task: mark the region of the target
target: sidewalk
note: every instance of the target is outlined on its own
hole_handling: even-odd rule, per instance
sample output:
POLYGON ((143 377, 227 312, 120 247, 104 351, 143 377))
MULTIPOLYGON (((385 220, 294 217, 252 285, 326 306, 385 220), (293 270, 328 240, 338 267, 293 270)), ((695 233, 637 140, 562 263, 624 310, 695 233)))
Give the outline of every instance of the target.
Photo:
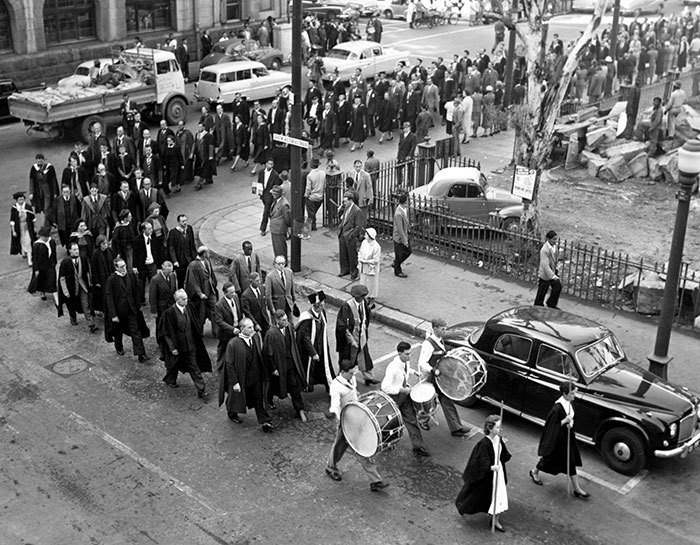
MULTIPOLYGON (((382 244, 380 287, 374 319, 412 335, 422 336, 432 316, 443 316, 450 325, 462 322, 482 322, 498 312, 514 306, 532 304, 537 285, 528 285, 503 277, 496 277, 479 269, 437 258, 421 252, 414 253, 403 266, 409 278, 403 279, 394 276, 391 267, 393 248, 391 241, 385 240, 382 244)), ((262 212, 260 199, 250 193, 249 185, 235 193, 239 194, 232 205, 210 212, 198 225, 199 240, 224 262, 240 250, 243 240, 250 239, 262 261, 263 268, 271 269, 273 259, 270 236, 261 237, 258 228, 262 212)), ((302 241, 302 271, 295 276, 300 290, 324 289, 331 304, 337 305, 349 297, 351 283, 347 277, 339 278, 337 234, 333 231, 321 227, 309 240, 302 241)), ((645 368, 649 365, 646 356, 652 352, 657 326, 651 319, 583 303, 574 299, 562 298, 560 308, 604 324, 617 334, 630 360, 645 368)), ((669 367, 669 378, 677 383, 700 391, 699 341, 697 335, 691 332, 673 331, 669 353, 675 357, 669 367)), ((485 173, 508 164, 512 147, 512 132, 506 132, 491 138, 479 138, 462 147, 462 154, 481 161, 485 173)), ((381 161, 391 159, 396 146, 372 146, 381 161)), ((358 152, 352 153, 343 149, 337 155, 342 168, 347 169, 358 152)))

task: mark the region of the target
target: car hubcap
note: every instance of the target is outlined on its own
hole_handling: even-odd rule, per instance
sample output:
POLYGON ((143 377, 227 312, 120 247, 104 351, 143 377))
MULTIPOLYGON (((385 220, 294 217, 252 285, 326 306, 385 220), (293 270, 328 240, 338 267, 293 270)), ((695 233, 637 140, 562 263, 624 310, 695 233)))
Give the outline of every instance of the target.
POLYGON ((619 442, 614 445, 613 451, 617 459, 621 461, 626 462, 630 460, 632 456, 631 451, 628 445, 621 442, 619 442))

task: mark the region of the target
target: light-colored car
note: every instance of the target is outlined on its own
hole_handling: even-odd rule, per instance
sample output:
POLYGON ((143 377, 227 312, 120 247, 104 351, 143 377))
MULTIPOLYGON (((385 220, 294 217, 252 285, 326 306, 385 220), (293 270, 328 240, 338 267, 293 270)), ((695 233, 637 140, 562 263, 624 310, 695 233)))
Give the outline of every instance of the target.
POLYGON ((332 4, 342 4, 353 10, 358 12, 361 17, 367 17, 380 14, 379 4, 377 0, 355 0, 341 1, 335 0, 332 4))
MULTIPOLYGON (((514 196, 507 191, 495 188, 489 187, 486 178, 476 167, 450 167, 439 170, 428 184, 418 187, 410 192, 412 206, 422 199, 427 199, 426 206, 433 210, 445 209, 451 213, 462 217, 487 223, 494 214, 498 219, 498 225, 507 229, 518 226, 522 212, 522 199, 514 196)), ((417 216, 421 216, 419 207, 414 210, 417 216)))
MULTIPOLYGON (((95 60, 91 60, 79 64, 72 75, 61 79, 57 82, 59 87, 90 87, 90 72, 94 65, 95 60)), ((110 58, 100 58, 100 69, 101 73, 105 73, 109 67, 114 61, 110 58)))
MULTIPOLYGON (((620 0, 620 10, 623 15, 633 15, 638 11, 641 13, 662 13, 664 5, 664 0, 620 0)), ((573 0, 572 7, 573 11, 592 12, 594 8, 595 0, 573 0)), ((614 1, 609 4, 608 10, 612 12, 614 1)))
POLYGON ((358 68, 362 68, 362 75, 367 79, 375 78, 382 71, 389 73, 395 71, 398 61, 405 61, 408 65, 409 57, 409 52, 386 47, 376 42, 361 40, 340 43, 332 48, 323 59, 325 71, 323 79, 332 82, 334 72, 337 68, 341 81, 348 81, 358 68))
POLYGON ((291 86, 291 75, 280 71, 270 71, 261 63, 253 61, 239 61, 212 65, 200 70, 199 81, 195 83, 195 99, 208 102, 212 104, 219 103, 229 104, 233 102, 235 94, 240 93, 250 101, 270 98, 275 96, 277 90, 287 86, 291 86))
POLYGON ((406 11, 408 3, 408 0, 379 0, 379 9, 384 18, 389 19, 406 19, 406 11))

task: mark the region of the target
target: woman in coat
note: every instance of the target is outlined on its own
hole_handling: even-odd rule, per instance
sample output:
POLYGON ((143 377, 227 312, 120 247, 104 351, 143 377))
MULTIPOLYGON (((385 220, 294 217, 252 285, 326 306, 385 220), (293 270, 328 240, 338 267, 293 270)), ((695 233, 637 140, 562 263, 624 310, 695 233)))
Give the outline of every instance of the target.
POLYGON ((239 161, 243 161, 245 163, 244 167, 247 167, 250 154, 250 137, 248 127, 243 122, 240 115, 236 115, 234 118, 233 141, 235 158, 229 170, 234 171, 239 161))
POLYGON ((252 135, 254 159, 256 165, 250 174, 255 174, 257 170, 257 165, 264 165, 267 161, 269 146, 270 148, 270 137, 269 130, 261 115, 258 114, 256 123, 253 130, 253 135, 252 135))
POLYGON ((24 192, 18 192, 13 195, 15 203, 11 209, 10 215, 11 237, 10 255, 16 255, 21 254, 23 258, 28 258, 28 266, 32 266, 32 246, 36 239, 35 228, 35 214, 31 205, 27 204, 24 192))
POLYGON ((496 118, 495 99, 495 95, 491 86, 486 86, 486 92, 483 96, 482 101, 482 111, 483 115, 482 120, 482 126, 484 130, 483 137, 492 136, 494 131, 496 118))
POLYGON ((351 112, 350 131, 349 139, 353 142, 350 151, 353 151, 358 148, 362 148, 366 137, 366 131, 367 127, 366 122, 366 108, 362 103, 362 98, 359 96, 355 96, 351 112))
POLYGON ((396 110, 390 99, 390 93, 387 91, 384 96, 379 98, 377 104, 378 128, 380 134, 379 143, 382 144, 384 139, 384 135, 388 133, 388 137, 387 140, 393 140, 393 132, 394 122, 396 115, 396 110))
POLYGON ((104 235, 98 235, 96 242, 96 247, 90 259, 90 268, 92 284, 92 300, 93 310, 100 313, 104 312, 104 289, 107 278, 111 275, 114 270, 114 255, 112 249, 109 247, 107 239, 104 235))
POLYGON ((572 382, 565 382, 560 385, 561 396, 554 404, 547 417, 537 453, 541 457, 536 466, 529 474, 533 482, 539 486, 544 485, 539 476, 540 471, 555 475, 567 472, 574 488, 574 496, 585 500, 591 496, 581 488, 576 471, 576 467, 581 467, 582 463, 574 432, 574 416, 573 401, 575 397, 576 387, 572 382), (567 453, 569 457, 567 464, 567 453))
POLYGON ((381 255, 381 248, 376 239, 377 234, 375 228, 367 228, 365 232, 365 238, 360 247, 358 255, 358 261, 360 268, 360 283, 366 285, 369 291, 368 296, 368 302, 371 310, 374 306, 375 299, 378 297, 378 289, 381 255))
POLYGON ((484 426, 484 437, 475 445, 463 474, 464 484, 455 501, 458 512, 462 514, 488 513, 491 517, 495 517, 494 526, 499 532, 506 532, 498 520, 498 515, 508 509, 507 478, 505 464, 511 459, 511 455, 505 445, 501 437, 502 425, 501 418, 497 415, 492 415, 486 418, 484 426), (495 494, 492 486, 496 484, 495 494))

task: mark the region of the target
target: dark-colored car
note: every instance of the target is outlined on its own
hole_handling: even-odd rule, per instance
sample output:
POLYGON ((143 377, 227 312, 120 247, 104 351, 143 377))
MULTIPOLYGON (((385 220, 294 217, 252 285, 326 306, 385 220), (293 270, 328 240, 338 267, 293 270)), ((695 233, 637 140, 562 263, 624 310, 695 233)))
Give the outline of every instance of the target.
POLYGON ((0 121, 5 121, 15 119, 10 114, 8 101, 8 97, 13 93, 18 91, 13 81, 9 80, 0 80, 0 121))
POLYGON ((200 64, 200 68, 204 68, 218 63, 252 60, 264 64, 266 68, 276 70, 280 69, 284 61, 282 51, 273 47, 261 47, 253 40, 230 39, 216 43, 213 47, 211 53, 202 59, 200 64))
POLYGON ((581 441, 596 446, 612 470, 631 476, 645 466, 650 456, 661 458, 684 457, 700 444, 700 399, 696 393, 663 380, 627 360, 619 342, 611 331, 596 322, 557 309, 529 306, 509 309, 494 316, 480 327, 457 325, 450 328, 446 340, 449 347, 466 346, 474 349, 486 361, 487 377, 485 386, 463 404, 469 405, 477 397, 498 407, 502 401, 506 410, 542 426, 549 410, 560 396, 559 384, 572 379, 578 390, 574 404, 576 413, 575 432, 581 441))

